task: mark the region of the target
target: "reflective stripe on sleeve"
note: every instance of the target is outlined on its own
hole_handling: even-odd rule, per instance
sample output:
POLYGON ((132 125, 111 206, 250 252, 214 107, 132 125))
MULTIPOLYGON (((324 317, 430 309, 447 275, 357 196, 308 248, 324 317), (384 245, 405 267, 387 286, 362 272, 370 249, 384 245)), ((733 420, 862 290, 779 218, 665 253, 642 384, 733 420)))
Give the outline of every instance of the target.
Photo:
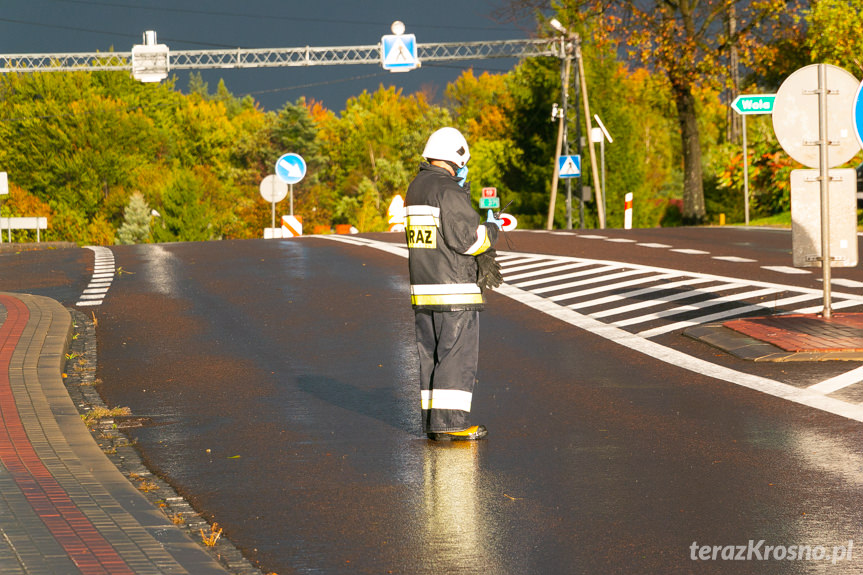
POLYGON ((485 225, 480 224, 477 229, 477 240, 463 253, 466 255, 478 255, 488 250, 491 246, 491 242, 488 236, 488 231, 485 225))
POLYGON ((460 390, 448 390, 438 389, 436 390, 421 390, 421 396, 422 410, 439 409, 461 410, 470 413, 472 397, 472 393, 460 390))

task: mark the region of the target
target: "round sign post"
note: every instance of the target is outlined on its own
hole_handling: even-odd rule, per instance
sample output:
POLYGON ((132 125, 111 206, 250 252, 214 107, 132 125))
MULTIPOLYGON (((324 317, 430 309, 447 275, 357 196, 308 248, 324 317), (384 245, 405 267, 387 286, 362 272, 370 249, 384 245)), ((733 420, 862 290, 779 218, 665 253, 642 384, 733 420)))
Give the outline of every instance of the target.
POLYGON ((283 155, 277 160, 275 168, 276 176, 289 186, 290 200, 290 215, 293 216, 293 184, 297 183, 303 179, 306 173, 307 167, 305 161, 299 154, 293 153, 288 153, 283 155))
POLYGON ((275 228, 275 204, 283 200, 288 195, 288 185, 279 179, 272 175, 268 175, 261 181, 260 188, 260 193, 265 201, 271 202, 272 206, 272 227, 275 228))
POLYGON ((791 158, 809 167, 819 169, 821 212, 820 216, 821 252, 819 259, 822 266, 824 318, 831 318, 831 271, 829 193, 830 182, 829 169, 849 161, 861 147, 852 135, 848 123, 854 116, 854 96, 859 93, 859 83, 853 75, 839 67, 826 64, 812 64, 795 71, 780 86, 774 103, 773 118, 774 131, 781 146, 791 158))

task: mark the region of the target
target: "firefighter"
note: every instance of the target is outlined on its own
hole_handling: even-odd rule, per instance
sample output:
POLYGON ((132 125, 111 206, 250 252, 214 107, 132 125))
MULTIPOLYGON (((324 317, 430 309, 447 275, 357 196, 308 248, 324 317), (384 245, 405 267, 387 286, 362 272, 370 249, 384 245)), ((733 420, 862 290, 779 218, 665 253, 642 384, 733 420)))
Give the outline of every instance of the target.
POLYGON ((484 307, 483 289, 497 287, 502 281, 493 248, 502 222, 490 212, 485 223, 471 205, 470 184, 466 180, 470 151, 464 137, 456 128, 446 127, 436 131, 429 137, 422 154, 425 159, 407 190, 405 202, 406 236, 409 253, 409 271, 420 369, 422 426, 429 439, 440 441, 470 441, 485 438, 488 430, 482 425, 471 425, 469 421, 478 361, 479 341, 479 313, 484 307))

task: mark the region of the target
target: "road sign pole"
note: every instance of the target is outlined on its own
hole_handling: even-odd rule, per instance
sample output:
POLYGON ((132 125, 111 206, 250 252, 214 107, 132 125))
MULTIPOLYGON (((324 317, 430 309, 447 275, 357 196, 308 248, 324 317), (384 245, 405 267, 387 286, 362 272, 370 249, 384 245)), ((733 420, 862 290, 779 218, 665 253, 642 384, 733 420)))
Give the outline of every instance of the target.
POLYGON ((820 188, 821 192, 821 263, 823 275, 823 308, 822 315, 826 320, 832 316, 831 303, 831 271, 829 211, 829 168, 828 157, 829 153, 827 99, 828 94, 826 65, 818 64, 818 71, 819 125, 820 188))
POLYGON ((292 216, 294 215, 294 211, 293 184, 289 185, 290 208, 290 215, 292 216))
POLYGON ((772 114, 776 95, 774 94, 757 94, 755 95, 739 95, 731 102, 731 108, 738 114, 742 116, 742 138, 743 160, 744 184, 744 201, 745 223, 748 226, 750 222, 749 205, 750 196, 749 191, 748 141, 746 116, 752 114, 772 114))
POLYGON ((275 228, 275 209, 276 203, 275 199, 276 195, 276 180, 274 177, 271 181, 271 185, 273 192, 271 197, 273 197, 273 201, 271 202, 272 222, 271 228, 275 228))
POLYGON ((745 225, 748 226, 750 222, 749 197, 748 166, 748 151, 746 115, 741 115, 742 121, 742 136, 743 156, 744 178, 744 197, 745 219, 745 225))

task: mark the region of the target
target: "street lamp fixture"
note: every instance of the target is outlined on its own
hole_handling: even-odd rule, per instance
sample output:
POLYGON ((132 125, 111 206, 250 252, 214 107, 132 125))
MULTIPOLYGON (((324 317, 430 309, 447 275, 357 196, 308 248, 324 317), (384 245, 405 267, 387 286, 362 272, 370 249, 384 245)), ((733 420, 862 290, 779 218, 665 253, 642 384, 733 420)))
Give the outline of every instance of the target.
POLYGON ((549 23, 554 29, 563 34, 567 34, 568 32, 566 28, 560 23, 560 21, 555 18, 552 18, 549 22, 549 23))

